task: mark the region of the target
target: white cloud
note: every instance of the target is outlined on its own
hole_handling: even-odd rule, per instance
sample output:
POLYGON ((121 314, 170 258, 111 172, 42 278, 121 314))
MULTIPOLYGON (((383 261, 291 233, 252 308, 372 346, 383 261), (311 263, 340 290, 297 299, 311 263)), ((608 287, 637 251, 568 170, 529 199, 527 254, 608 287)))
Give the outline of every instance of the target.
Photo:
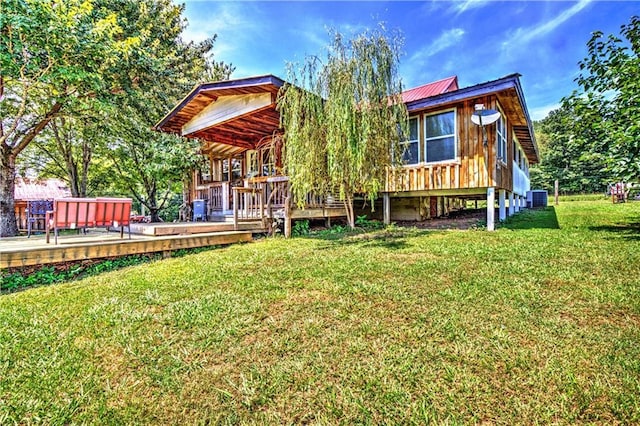
POLYGON ((552 104, 545 105, 538 107, 529 109, 530 118, 535 121, 544 119, 553 110, 557 109, 562 105, 559 103, 554 103, 552 104))
POLYGON ((489 0, 466 0, 462 1, 455 1, 453 6, 451 10, 457 15, 459 15, 469 10, 482 7, 491 1, 489 0))
POLYGON ((503 42, 503 48, 508 48, 515 44, 524 45, 535 39, 539 38, 553 31, 562 24, 581 11, 590 4, 592 0, 581 0, 570 8, 564 11, 554 18, 540 25, 524 28, 518 28, 508 39, 503 42))
POLYGON ((436 39, 428 45, 418 50, 411 56, 410 61, 415 62, 422 62, 438 53, 447 49, 455 45, 460 42, 465 34, 464 30, 460 28, 454 28, 444 32, 436 39))

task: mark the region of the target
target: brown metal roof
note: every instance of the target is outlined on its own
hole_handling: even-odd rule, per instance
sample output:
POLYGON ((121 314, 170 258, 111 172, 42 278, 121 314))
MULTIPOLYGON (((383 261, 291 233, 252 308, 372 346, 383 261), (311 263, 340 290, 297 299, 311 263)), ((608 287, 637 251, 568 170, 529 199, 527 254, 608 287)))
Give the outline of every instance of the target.
MULTIPOLYGON (((253 149, 265 137, 280 132, 280 118, 276 106, 277 93, 286 82, 272 75, 261 76, 202 84, 197 86, 156 125, 156 129, 181 135, 183 126, 206 107, 222 96, 249 94, 270 93, 272 97, 271 104, 265 107, 189 134, 188 137, 201 139, 203 151, 222 156, 234 155, 248 149, 253 149)), ((448 105, 470 98, 482 95, 495 94, 514 127, 515 132, 530 162, 535 163, 539 160, 538 148, 519 80, 519 74, 513 74, 503 78, 459 89, 457 77, 453 76, 408 90, 401 95, 410 113, 448 105)))

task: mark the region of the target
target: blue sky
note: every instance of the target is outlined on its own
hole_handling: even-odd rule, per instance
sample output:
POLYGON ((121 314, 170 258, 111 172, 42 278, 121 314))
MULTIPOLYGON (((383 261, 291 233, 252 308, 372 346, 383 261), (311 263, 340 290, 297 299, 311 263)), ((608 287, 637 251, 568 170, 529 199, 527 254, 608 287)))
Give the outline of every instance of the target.
POLYGON ((577 62, 587 55, 586 44, 594 30, 617 34, 621 25, 629 22, 632 15, 640 13, 640 1, 506 1, 468 0, 464 1, 354 2, 262 1, 223 2, 211 1, 186 1, 185 14, 189 22, 184 35, 186 39, 198 41, 214 34, 219 35, 214 48, 215 58, 233 64, 236 68, 232 78, 269 74, 286 77, 286 62, 301 61, 307 54, 321 54, 329 41, 328 28, 334 28, 347 35, 358 33, 383 21, 388 29, 399 30, 406 40, 399 70, 405 87, 409 88, 457 74, 461 88, 519 72, 532 120, 544 118, 549 111, 557 107, 561 98, 569 94, 578 86, 573 82, 579 71, 577 62))

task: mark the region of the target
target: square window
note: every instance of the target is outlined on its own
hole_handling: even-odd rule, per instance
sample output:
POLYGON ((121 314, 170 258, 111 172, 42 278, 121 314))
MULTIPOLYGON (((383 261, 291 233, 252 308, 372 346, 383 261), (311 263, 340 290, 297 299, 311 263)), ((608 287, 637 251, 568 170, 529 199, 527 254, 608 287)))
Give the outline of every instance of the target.
POLYGON ((441 113, 429 115, 425 117, 425 142, 426 162, 436 162, 452 160, 456 159, 456 148, 457 144, 456 131, 456 111, 452 110, 441 113))
POLYGON ((419 161, 419 147, 418 124, 418 117, 414 117, 409 119, 409 140, 401 143, 401 147, 403 150, 402 156, 402 160, 404 164, 417 164, 419 161))

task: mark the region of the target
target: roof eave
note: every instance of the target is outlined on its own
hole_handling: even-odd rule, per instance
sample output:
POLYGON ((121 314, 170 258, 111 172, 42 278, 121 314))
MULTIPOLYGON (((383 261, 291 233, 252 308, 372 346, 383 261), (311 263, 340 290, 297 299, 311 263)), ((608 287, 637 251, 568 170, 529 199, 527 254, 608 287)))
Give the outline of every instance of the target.
POLYGON ((272 85, 279 88, 285 84, 284 80, 270 74, 268 75, 231 80, 225 80, 216 82, 204 83, 197 85, 170 111, 157 123, 152 127, 156 130, 161 130, 166 125, 168 121, 181 111, 193 98, 202 92, 210 90, 219 89, 251 87, 265 85, 272 85))
POLYGON ((456 102, 497 92, 510 89, 514 89, 521 104, 537 160, 539 160, 539 152, 535 138, 533 127, 526 104, 522 88, 519 81, 520 74, 515 73, 499 79, 475 85, 423 99, 406 103, 407 111, 412 112, 444 104, 456 102))

